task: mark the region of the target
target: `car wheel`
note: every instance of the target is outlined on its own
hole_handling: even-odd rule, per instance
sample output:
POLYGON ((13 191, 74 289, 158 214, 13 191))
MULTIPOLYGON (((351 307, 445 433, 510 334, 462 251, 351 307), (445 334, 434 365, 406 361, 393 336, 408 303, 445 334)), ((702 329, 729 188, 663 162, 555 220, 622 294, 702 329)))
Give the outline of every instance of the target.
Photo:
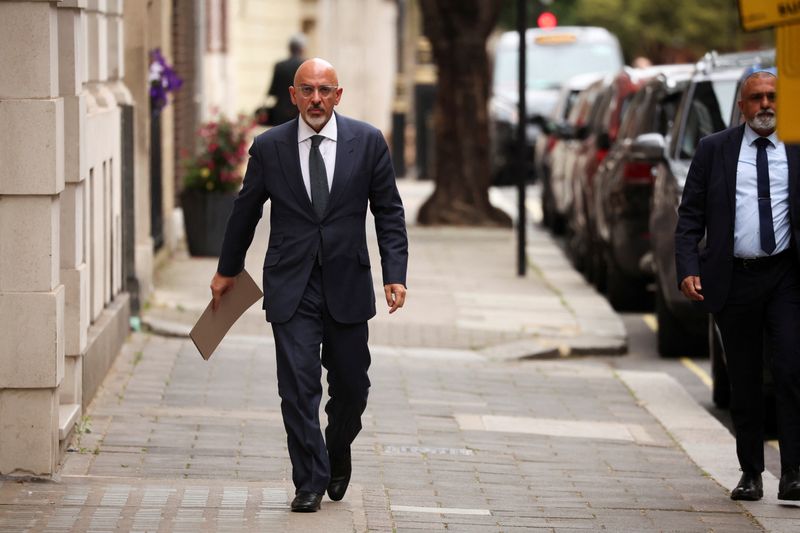
POLYGON ((544 180, 542 184, 541 202, 543 219, 543 225, 547 228, 552 229, 553 225, 553 218, 554 214, 553 209, 553 200, 548 181, 544 180))
POLYGON ((567 254, 576 270, 585 273, 586 269, 586 255, 582 243, 582 237, 572 224, 567 224, 565 232, 565 241, 567 254))
POLYGON ((667 305, 660 286, 657 282, 656 293, 656 314, 658 326, 657 337, 658 350, 661 357, 677 357, 693 355, 706 355, 708 348, 708 336, 694 334, 686 329, 680 321, 671 311, 667 305))
POLYGON ((712 384, 712 399, 715 406, 721 409, 727 409, 730 404, 730 384, 724 357, 724 352, 719 331, 710 315, 709 317, 709 332, 708 339, 709 355, 711 364, 712 384))
POLYGON ((592 264, 591 277, 591 281, 599 292, 605 293, 607 289, 607 281, 606 270, 607 268, 605 263, 604 254, 598 249, 595 250, 590 260, 592 264))
POLYGON ((636 311, 646 309, 650 300, 648 293, 647 295, 646 285, 642 280, 629 277, 620 269, 613 257, 609 255, 605 257, 606 269, 606 281, 607 295, 609 302, 616 311, 636 311))

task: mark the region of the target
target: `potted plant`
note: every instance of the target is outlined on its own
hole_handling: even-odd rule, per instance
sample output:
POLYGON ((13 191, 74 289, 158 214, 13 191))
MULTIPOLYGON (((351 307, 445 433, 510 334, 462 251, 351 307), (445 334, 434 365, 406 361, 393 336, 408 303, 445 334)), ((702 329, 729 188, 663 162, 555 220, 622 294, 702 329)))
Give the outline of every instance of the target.
POLYGON ((253 120, 241 115, 234 121, 222 116, 202 124, 198 132, 200 146, 195 157, 186 162, 181 198, 187 242, 190 254, 194 256, 218 256, 221 250, 226 224, 233 207, 233 203, 243 178, 243 168, 253 126, 253 120))

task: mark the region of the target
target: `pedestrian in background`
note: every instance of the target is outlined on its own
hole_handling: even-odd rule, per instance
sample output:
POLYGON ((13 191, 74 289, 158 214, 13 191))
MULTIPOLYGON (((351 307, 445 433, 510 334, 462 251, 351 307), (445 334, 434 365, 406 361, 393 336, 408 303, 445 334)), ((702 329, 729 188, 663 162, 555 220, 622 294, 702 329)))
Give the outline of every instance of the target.
POLYGON ((268 123, 273 126, 279 125, 297 117, 298 113, 297 109, 293 103, 289 93, 289 87, 293 84, 295 73, 304 60, 306 38, 302 34, 296 34, 290 39, 289 44, 290 57, 275 64, 271 84, 266 96, 273 96, 276 100, 274 106, 270 109, 268 123))
POLYGON ((359 432, 370 385, 367 372, 370 362, 367 321, 377 313, 366 236, 366 212, 368 205, 373 215, 381 259, 385 298, 391 314, 403 306, 406 292, 407 238, 403 209, 387 147, 380 130, 333 112, 342 95, 334 68, 322 59, 310 59, 301 65, 288 92, 301 117, 269 130, 254 139, 243 185, 230 216, 216 274, 210 284, 215 307, 241 270, 265 201, 271 200, 269 244, 264 263, 263 279, 265 316, 272 325, 275 342, 279 391, 296 495, 291 505, 292 511, 315 512, 325 491, 334 502, 343 498, 351 476, 351 444, 359 432), (318 413, 322 392, 321 365, 327 370, 329 400, 325 408, 329 421, 323 438, 318 413))
POLYGON ((738 458, 742 472, 740 481, 730 494, 733 500, 759 500, 763 495, 761 474, 764 469, 764 407, 762 362, 764 345, 768 347, 775 388, 781 469, 778 499, 800 501, 800 289, 799 243, 800 237, 800 147, 784 145, 776 135, 775 95, 777 78, 769 72, 757 71, 742 81, 738 104, 746 123, 703 138, 699 143, 688 174, 680 206, 675 238, 677 275, 681 290, 687 298, 700 302, 712 314, 721 334, 731 386, 731 414, 735 429, 738 458), (705 234, 706 244, 703 250, 697 248, 705 234))

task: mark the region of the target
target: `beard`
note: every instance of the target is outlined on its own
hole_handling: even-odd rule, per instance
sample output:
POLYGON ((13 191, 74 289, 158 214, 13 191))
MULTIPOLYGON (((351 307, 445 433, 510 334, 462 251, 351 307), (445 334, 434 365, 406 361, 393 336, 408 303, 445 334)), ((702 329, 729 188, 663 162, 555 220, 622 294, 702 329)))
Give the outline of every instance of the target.
POLYGON ((776 117, 774 112, 770 111, 763 111, 756 114, 748 123, 753 130, 774 130, 776 126, 776 117))
POLYGON ((321 129, 326 123, 329 118, 325 115, 317 116, 313 116, 308 113, 304 113, 303 117, 307 124, 316 130, 321 129))

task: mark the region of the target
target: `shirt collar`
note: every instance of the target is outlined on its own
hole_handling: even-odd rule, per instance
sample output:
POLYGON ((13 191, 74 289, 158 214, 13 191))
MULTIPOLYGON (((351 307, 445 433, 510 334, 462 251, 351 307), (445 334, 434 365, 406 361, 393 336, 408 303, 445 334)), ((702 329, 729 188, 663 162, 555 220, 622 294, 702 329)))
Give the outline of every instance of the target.
MULTIPOLYGON (((761 136, 751 128, 749 124, 745 123, 744 139, 748 146, 752 146, 755 140, 761 136)), ((772 144, 773 146, 777 147, 780 142, 777 136, 776 130, 773 133, 766 137, 772 144)))
POLYGON ((302 116, 298 117, 298 143, 301 143, 309 139, 315 135, 321 135, 328 139, 335 141, 337 140, 338 129, 336 119, 336 113, 333 113, 330 119, 320 131, 319 133, 315 132, 303 119, 302 116))

